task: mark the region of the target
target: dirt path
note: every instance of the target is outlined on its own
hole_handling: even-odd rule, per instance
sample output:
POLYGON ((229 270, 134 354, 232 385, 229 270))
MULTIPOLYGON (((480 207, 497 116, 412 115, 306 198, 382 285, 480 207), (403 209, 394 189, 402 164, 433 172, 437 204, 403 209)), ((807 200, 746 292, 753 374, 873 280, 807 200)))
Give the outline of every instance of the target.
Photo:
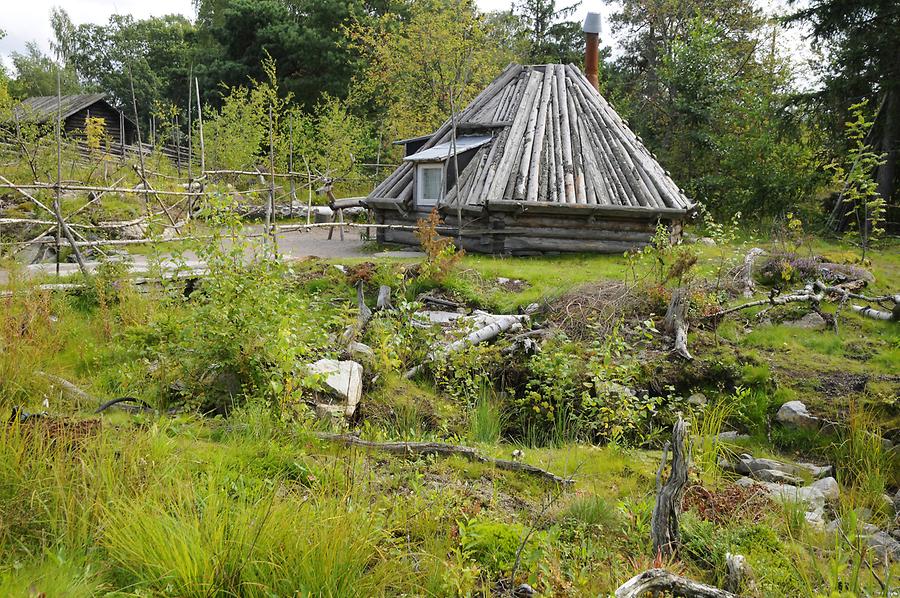
MULTIPOLYGON (((279 250, 285 259, 312 256, 330 259, 339 258, 376 258, 421 257, 421 253, 413 250, 405 251, 389 251, 373 250, 360 238, 359 229, 348 229, 344 235, 344 241, 340 240, 338 230, 334 233, 332 241, 327 239, 328 231, 324 228, 315 228, 306 233, 302 231, 283 233, 277 236, 279 250)), ((185 252, 184 257, 186 263, 176 262, 164 257, 161 264, 165 270, 172 270, 178 267, 200 268, 204 265, 193 252, 185 252)), ((31 277, 56 274, 56 264, 51 262, 26 266, 25 272, 31 277)), ((132 255, 132 272, 137 274, 146 273, 150 267, 150 260, 145 255, 132 255)), ((78 266, 74 263, 62 263, 60 267, 60 276, 66 276, 78 273, 78 266)), ((0 269, 0 287, 8 284, 8 271, 0 269)), ((245 228, 248 234, 259 233, 263 228, 259 225, 252 225, 245 228)), ((92 261, 87 264, 90 270, 94 271, 100 262, 92 261)))

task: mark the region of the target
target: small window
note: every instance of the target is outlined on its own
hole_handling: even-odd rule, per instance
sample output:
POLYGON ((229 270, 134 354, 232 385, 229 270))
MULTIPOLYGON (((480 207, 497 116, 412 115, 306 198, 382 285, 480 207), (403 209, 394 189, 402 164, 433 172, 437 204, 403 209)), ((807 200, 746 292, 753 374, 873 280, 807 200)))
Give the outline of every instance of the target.
POLYGON ((442 197, 443 181, 443 166, 439 164, 418 165, 417 198, 417 204, 421 206, 435 206, 442 197))

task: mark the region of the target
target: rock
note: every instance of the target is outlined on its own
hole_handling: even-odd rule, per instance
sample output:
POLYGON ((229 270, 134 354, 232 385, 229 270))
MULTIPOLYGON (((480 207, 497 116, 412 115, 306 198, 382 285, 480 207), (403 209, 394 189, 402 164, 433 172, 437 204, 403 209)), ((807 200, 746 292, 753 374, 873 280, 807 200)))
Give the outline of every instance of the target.
POLYGON ((866 540, 869 547, 873 549, 881 561, 886 561, 895 562, 900 561, 900 542, 884 531, 880 530, 868 536, 866 540))
POLYGON ((321 403, 315 405, 315 409, 316 415, 320 420, 332 422, 333 423, 342 421, 346 409, 340 405, 323 404, 321 403))
POLYGON ((861 280, 867 283, 874 283, 875 279, 874 275, 866 269, 854 265, 830 263, 827 262, 819 264, 819 271, 824 281, 831 283, 841 283, 856 280, 861 280))
POLYGON ((515 588, 512 595, 516 598, 531 598, 537 596, 537 592, 527 583, 522 583, 515 588))
POLYGON ((635 397, 636 395, 634 390, 621 384, 611 381, 608 381, 597 384, 597 390, 598 394, 617 395, 622 396, 635 397))
POLYGON ((360 342, 352 342, 348 347, 348 351, 351 356, 361 359, 372 359, 375 355, 374 350, 369 346, 360 342))
POLYGON ((817 313, 811 312, 797 320, 791 321, 787 321, 783 323, 786 326, 809 330, 826 330, 827 324, 823 317, 817 313))
POLYGON ((702 393, 693 393, 688 399, 688 403, 692 405, 698 406, 702 406, 707 404, 707 397, 702 393))
POLYGON ((813 488, 822 493, 826 500, 833 501, 838 501, 840 492, 839 486, 835 478, 829 476, 813 482, 808 488, 813 488))
POLYGON ((810 415, 805 404, 800 401, 791 401, 782 405, 779 409, 776 415, 776 420, 782 424, 806 428, 817 428, 821 426, 822 422, 820 419, 810 415))
POLYGON ((716 246, 716 243, 717 244, 715 240, 709 237, 702 237, 698 239, 697 243, 702 245, 709 246, 716 246))
POLYGON ((742 434, 736 431, 726 431, 718 434, 718 439, 721 441, 737 441, 748 440, 751 436, 744 434, 742 434))
POLYGON ((900 489, 898 489, 894 496, 892 500, 895 514, 900 515, 900 489))
POLYGON ((733 463, 723 460, 719 465, 724 469, 756 478, 764 481, 784 483, 795 485, 801 484, 802 480, 798 476, 809 474, 818 479, 831 473, 831 467, 821 467, 810 464, 792 464, 764 458, 757 459, 748 454, 741 454, 737 461, 733 463), (760 474, 758 472, 768 472, 760 474))
POLYGON ((833 475, 833 466, 819 466, 809 463, 798 462, 794 466, 799 469, 793 473, 797 473, 801 470, 806 472, 816 479, 820 479, 824 477, 833 475))
POLYGON ((361 398, 363 369, 361 365, 354 361, 339 361, 331 359, 322 359, 308 366, 310 373, 326 374, 325 384, 339 397, 346 402, 343 408, 345 417, 352 417, 361 398))
POLYGON ((752 472, 752 477, 761 481, 778 483, 783 484, 798 485, 802 483, 802 480, 796 477, 776 469, 760 469, 752 472))
POLYGON ((143 239, 146 238, 147 232, 147 226, 143 223, 137 223, 131 225, 125 226, 119 229, 118 237, 122 239, 131 240, 143 239))

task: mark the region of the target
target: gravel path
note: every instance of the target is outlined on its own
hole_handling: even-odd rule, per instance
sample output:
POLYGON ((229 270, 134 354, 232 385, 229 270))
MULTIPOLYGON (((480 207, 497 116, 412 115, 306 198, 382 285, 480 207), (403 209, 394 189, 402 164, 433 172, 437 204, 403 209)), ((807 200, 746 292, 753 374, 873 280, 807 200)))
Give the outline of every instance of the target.
MULTIPOLYGON (((411 249, 407 251, 384 251, 374 250, 360 238, 360 229, 346 229, 343 241, 339 240, 339 231, 335 231, 333 240, 327 240, 328 232, 326 228, 314 228, 307 232, 299 231, 279 234, 277 238, 279 250, 285 258, 295 258, 311 256, 329 259, 352 258, 399 258, 406 257, 413 258, 422 257, 422 253, 411 249)), ((29 265, 25 268, 29 276, 53 275, 57 269, 54 262, 29 265)), ((146 273, 149 268, 149 259, 142 255, 133 255, 132 272, 137 273, 146 273)), ((187 261, 186 266, 190 268, 201 268, 204 264, 191 252, 186 252, 184 257, 187 261)), ((74 263, 62 263, 59 268, 62 276, 78 273, 78 265, 74 263)), ((0 286, 8 284, 8 271, 0 269, 0 286)), ((263 228, 259 225, 252 225, 245 228, 248 233, 259 233, 263 228)), ((162 262, 164 267, 174 268, 177 264, 164 258, 162 262)), ((88 262, 88 269, 93 270, 98 266, 98 262, 88 262)))

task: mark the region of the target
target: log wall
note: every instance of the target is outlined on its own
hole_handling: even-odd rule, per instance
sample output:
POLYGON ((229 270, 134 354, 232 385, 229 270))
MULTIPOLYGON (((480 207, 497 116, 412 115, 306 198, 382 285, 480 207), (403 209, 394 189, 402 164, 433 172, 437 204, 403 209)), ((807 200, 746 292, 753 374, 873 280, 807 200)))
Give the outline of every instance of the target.
MULTIPOLYGON (((668 226, 674 239, 680 237, 683 222, 673 217, 621 217, 575 214, 536 214, 486 210, 480 213, 469 211, 463 213, 462 245, 468 252, 514 255, 531 255, 549 253, 587 252, 598 253, 619 253, 643 247, 650 243, 655 233, 657 221, 668 226)), ((404 213, 391 209, 377 207, 374 211, 376 224, 415 226, 418 219, 428 217, 427 211, 404 213)), ((413 230, 378 229, 378 242, 419 245, 413 230)), ((455 237, 457 228, 456 215, 452 210, 442 215, 445 224, 452 229, 455 237)))

